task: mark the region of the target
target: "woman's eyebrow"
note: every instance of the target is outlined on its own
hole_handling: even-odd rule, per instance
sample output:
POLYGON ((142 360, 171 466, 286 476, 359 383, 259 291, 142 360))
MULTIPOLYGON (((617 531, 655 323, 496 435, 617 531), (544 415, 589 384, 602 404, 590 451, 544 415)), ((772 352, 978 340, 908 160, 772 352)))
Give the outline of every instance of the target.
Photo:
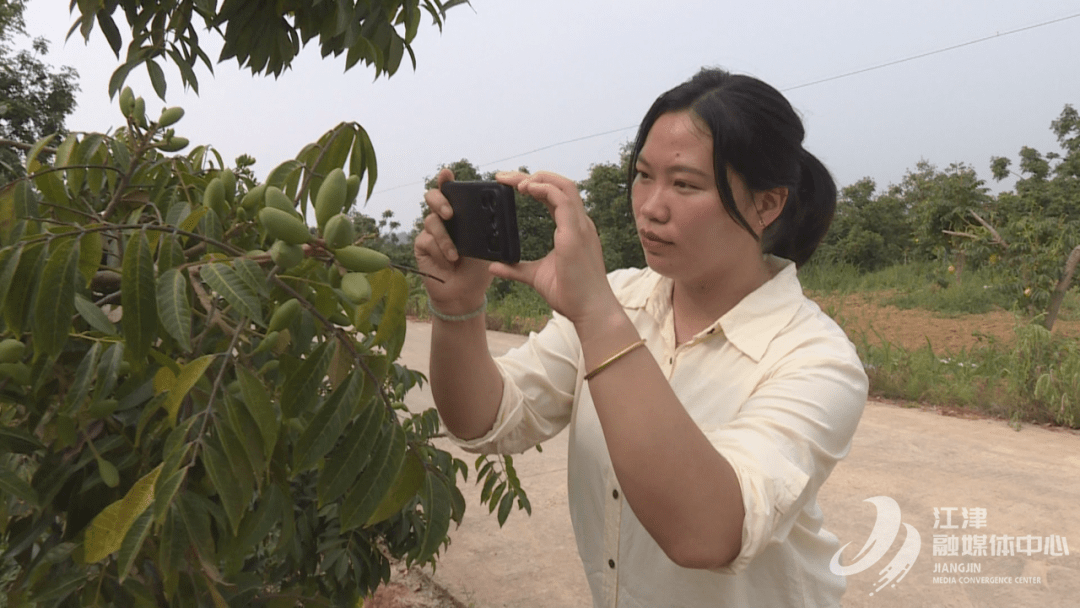
MULTIPOLYGON (((700 176, 704 178, 709 178, 710 176, 707 172, 691 166, 682 164, 677 164, 666 168, 665 172, 669 174, 678 173, 687 173, 700 176)), ((651 164, 643 157, 639 156, 637 159, 637 163, 647 168, 652 168, 651 164)))

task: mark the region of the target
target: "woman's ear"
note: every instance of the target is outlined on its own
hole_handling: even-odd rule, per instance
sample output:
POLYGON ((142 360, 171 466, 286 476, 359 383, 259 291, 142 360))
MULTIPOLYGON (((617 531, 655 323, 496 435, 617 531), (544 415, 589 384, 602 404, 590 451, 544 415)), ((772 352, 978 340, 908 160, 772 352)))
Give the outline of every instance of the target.
POLYGON ((755 205, 760 218, 765 227, 771 225, 781 214, 785 206, 789 191, 787 187, 777 187, 771 189, 758 192, 754 199, 755 205))

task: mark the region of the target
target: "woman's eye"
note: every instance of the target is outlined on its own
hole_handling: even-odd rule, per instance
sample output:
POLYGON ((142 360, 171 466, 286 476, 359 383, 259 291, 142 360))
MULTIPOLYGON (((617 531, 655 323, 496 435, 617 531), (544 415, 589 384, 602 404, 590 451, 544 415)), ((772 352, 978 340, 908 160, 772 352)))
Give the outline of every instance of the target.
POLYGON ((635 172, 635 177, 638 178, 645 179, 649 177, 647 173, 644 171, 640 169, 636 169, 635 172))
POLYGON ((696 189, 696 186, 684 181, 675 181, 674 184, 675 187, 681 189, 696 189))

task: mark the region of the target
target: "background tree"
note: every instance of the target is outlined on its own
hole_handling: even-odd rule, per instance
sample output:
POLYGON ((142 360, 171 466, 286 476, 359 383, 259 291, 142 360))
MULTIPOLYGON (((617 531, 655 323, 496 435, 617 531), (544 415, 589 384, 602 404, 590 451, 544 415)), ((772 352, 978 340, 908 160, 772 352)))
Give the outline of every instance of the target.
POLYGON ((811 262, 822 264, 847 264, 866 272, 877 270, 906 259, 912 244, 912 231, 905 203, 895 192, 875 194, 876 186, 875 181, 868 177, 841 189, 833 224, 811 262))
MULTIPOLYGON (((973 242, 979 256, 1001 270, 1004 288, 1015 298, 1016 304, 1032 313, 1050 312, 1045 321, 1051 327, 1065 290, 1070 287, 1067 263, 1075 260, 1071 255, 1080 244, 1080 114, 1070 105, 1066 105, 1058 118, 1051 122, 1051 127, 1063 151, 1043 154, 1027 145, 1020 150, 1019 175, 1013 191, 1001 192, 986 214, 987 225, 974 228, 970 231, 976 238, 973 242)), ((1011 160, 996 156, 990 163, 994 178, 1000 180, 1009 177, 1011 160)))
POLYGON ((32 41, 32 50, 13 52, 9 43, 19 35, 26 35, 23 15, 26 0, 1 0, 0 5, 0 184, 5 184, 23 174, 23 153, 28 146, 27 142, 33 142, 48 134, 66 134, 64 126, 65 118, 74 110, 77 75, 73 69, 65 67, 55 70, 40 60, 48 51, 47 40, 39 37, 32 41))
POLYGON ((603 247, 605 266, 608 271, 623 268, 644 268, 646 263, 638 235, 627 189, 631 143, 626 143, 621 149, 619 163, 600 163, 591 166, 588 177, 579 184, 585 199, 586 209, 596 226, 603 247))
MULTIPOLYGON (((396 363, 404 340, 407 280, 385 255, 361 246, 348 210, 366 178, 370 194, 378 169, 367 131, 355 123, 339 124, 271 171, 263 184, 252 179, 247 156, 230 168, 210 145, 193 146, 179 133, 182 108, 164 108, 155 120, 144 99, 119 87, 122 126, 104 132, 50 135, 28 144, 24 176, 0 188, 0 567, 4 598, 15 605, 61 606, 352 605, 389 577, 392 557, 419 564, 433 561, 465 506, 455 481, 468 467, 431 443, 440 428, 436 413, 409 414, 401 401, 424 378, 396 363), (312 205, 318 226, 305 225, 312 205)), ((318 35, 325 49, 372 54, 370 62, 379 74, 396 70, 395 58, 384 51, 412 39, 421 2, 330 2, 282 13, 275 3, 213 3, 79 2, 84 36, 98 23, 112 43, 120 36, 109 15, 121 6, 134 34, 128 60, 145 62, 161 95, 154 58, 183 63, 185 49, 199 55, 189 21, 194 11, 259 73, 287 64, 289 53, 261 62, 263 26, 297 36, 296 43, 318 35)), ((503 522, 514 504, 529 509, 510 462, 480 459, 478 477, 492 488, 483 497, 503 522)), ((439 23, 451 2, 423 1, 439 23)))

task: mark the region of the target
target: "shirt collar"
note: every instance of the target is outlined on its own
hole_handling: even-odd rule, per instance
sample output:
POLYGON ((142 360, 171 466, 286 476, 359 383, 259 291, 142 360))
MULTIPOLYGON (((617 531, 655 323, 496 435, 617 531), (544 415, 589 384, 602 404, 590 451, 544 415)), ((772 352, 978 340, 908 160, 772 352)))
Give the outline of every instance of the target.
MULTIPOLYGON (((695 343, 700 336, 719 326, 731 344, 755 361, 759 361, 773 339, 792 319, 802 302, 803 294, 794 262, 767 254, 766 260, 775 273, 771 279, 745 297, 729 311, 690 341, 695 343)), ((659 321, 664 319, 670 312, 673 280, 650 270, 653 280, 642 281, 624 297, 623 302, 627 308, 643 308, 659 321)))

